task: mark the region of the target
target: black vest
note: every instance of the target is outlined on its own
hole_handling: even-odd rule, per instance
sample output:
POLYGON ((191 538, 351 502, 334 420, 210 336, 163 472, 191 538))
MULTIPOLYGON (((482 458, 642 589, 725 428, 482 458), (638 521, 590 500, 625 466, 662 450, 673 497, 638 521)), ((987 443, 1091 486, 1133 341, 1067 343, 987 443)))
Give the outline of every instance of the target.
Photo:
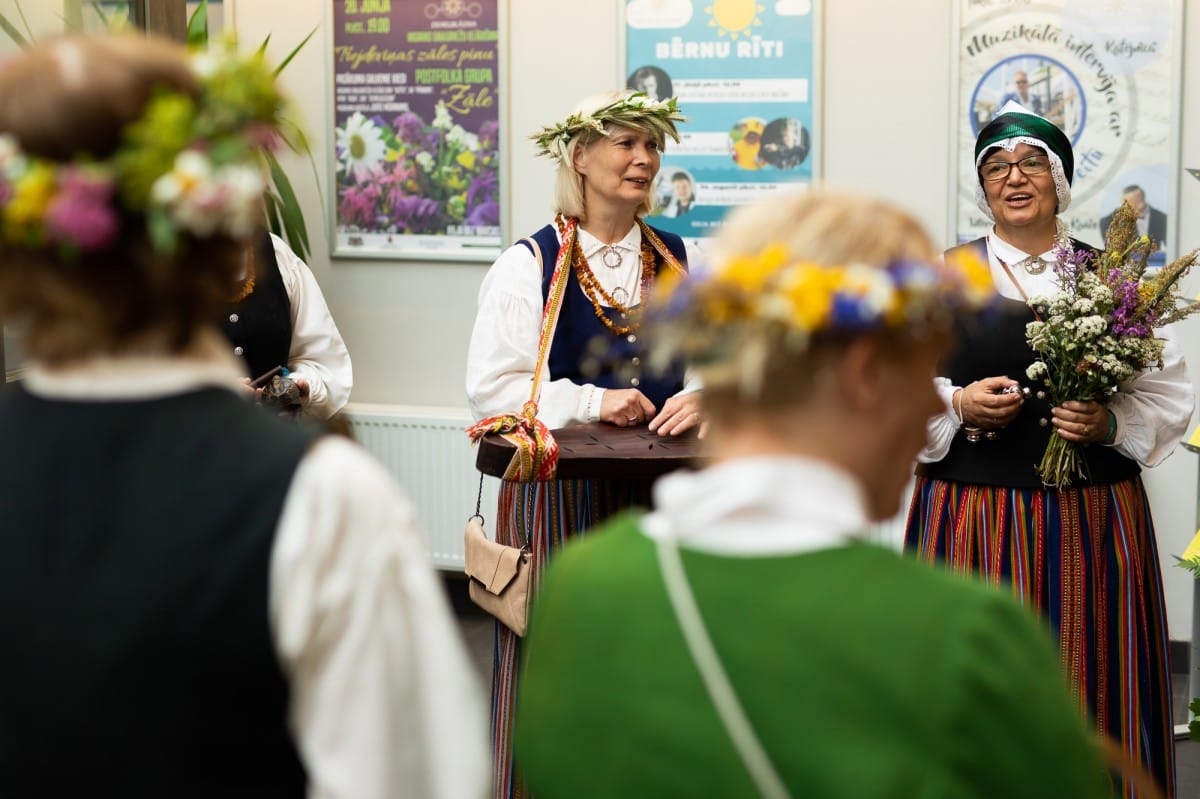
POLYGON ((249 376, 255 378, 278 366, 287 366, 293 330, 291 319, 291 306, 279 270, 270 236, 264 233, 256 248, 255 286, 252 293, 239 302, 227 308, 220 322, 221 328, 234 347, 234 352, 247 362, 249 376))
MULTIPOLYGON (((604 326, 581 287, 573 269, 569 269, 562 305, 548 359, 551 379, 568 379, 578 384, 589 383, 604 388, 637 388, 661 411, 664 402, 683 388, 683 367, 678 365, 664 373, 647 370, 645 341, 636 333, 618 336, 604 326)), ((543 305, 548 298, 559 246, 554 226, 547 225, 532 236, 541 251, 543 272, 542 287, 543 305)), ((676 234, 654 230, 677 261, 686 268, 686 250, 682 239, 676 234)), ((664 259, 655 251, 656 278, 666 267, 664 259)), ((623 314, 612 311, 613 321, 622 327, 626 322, 623 314)))
POLYGON ((275 532, 287 489, 313 433, 261 413, 230 391, 209 388, 153 401, 78 402, 40 399, 19 387, 0 394, 0 439, 15 456, 0 460, 0 507, 4 516, 0 543, 0 699, 0 795, 8 797, 109 797, 127 799, 239 797, 304 797, 307 778, 285 726, 289 692, 277 661, 268 618, 268 572, 275 532))
MULTIPOLYGON (((1045 387, 1028 379, 1026 369, 1038 357, 1028 345, 1025 332, 1027 324, 1035 320, 1032 310, 1022 301, 1000 299, 998 310, 980 317, 961 319, 956 327, 957 341, 949 359, 940 372, 959 387, 986 377, 1006 375, 1031 390, 1014 422, 998 432, 995 441, 968 442, 961 430, 957 433, 945 458, 938 462, 919 465, 916 474, 940 480, 1009 487, 1040 487, 1042 483, 1035 470, 1041 459, 1052 431, 1050 402, 1037 394, 1045 387)), ((1135 477, 1140 471, 1137 463, 1109 447, 1093 444, 1082 448, 1091 479, 1073 481, 1076 486, 1116 482, 1135 477)), ((987 258, 985 239, 980 239, 960 246, 982 250, 981 257, 987 258)), ((1071 240, 1076 249, 1092 249, 1083 243, 1071 240)))

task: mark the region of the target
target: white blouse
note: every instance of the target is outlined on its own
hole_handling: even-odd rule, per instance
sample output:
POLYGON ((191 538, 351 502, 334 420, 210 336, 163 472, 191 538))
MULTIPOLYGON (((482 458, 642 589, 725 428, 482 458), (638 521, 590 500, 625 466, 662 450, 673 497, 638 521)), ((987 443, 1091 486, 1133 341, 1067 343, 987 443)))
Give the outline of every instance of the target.
MULTIPOLYGON (((1164 341, 1163 368, 1150 368, 1134 376, 1107 402, 1117 421, 1116 437, 1111 447, 1147 468, 1159 464, 1174 450, 1186 433, 1193 410, 1195 398, 1181 350, 1171 325, 1157 332, 1164 341)), ((1013 283, 1014 277, 1027 298, 1057 291, 1053 266, 1036 276, 1015 266, 1028 255, 999 239, 992 230, 987 237, 988 260, 996 290, 1003 297, 1024 302, 1024 298, 1013 283), (1011 279, 1000 264, 1001 258, 1010 266, 1011 279)), ((954 392, 959 388, 944 377, 934 377, 935 386, 946 408, 945 412, 931 418, 927 425, 928 444, 918 457, 923 463, 940 461, 948 452, 959 425, 952 403, 954 392)), ((1051 264, 1056 261, 1052 250, 1039 256, 1051 264)), ((1025 383, 1024 374, 1008 376, 1025 383)))
MULTIPOLYGON (((478 296, 478 310, 470 341, 467 359, 466 389, 471 413, 475 419, 519 411, 530 398, 531 382, 536 363, 543 308, 541 283, 543 276, 536 257, 521 243, 504 250, 485 275, 478 296)), ((605 265, 604 256, 609 247, 579 227, 578 242, 599 285, 612 296, 620 288, 631 297, 631 305, 641 302, 641 230, 635 224, 622 240, 613 245, 621 260, 615 268, 605 265)), ((589 383, 578 384, 564 378, 550 381, 548 365, 544 368, 538 416, 549 428, 598 421, 604 389, 589 383)), ((689 375, 680 394, 700 389, 699 381, 689 375)))
POLYGON ((288 369, 294 379, 304 379, 309 387, 309 396, 303 412, 306 416, 321 420, 328 419, 347 405, 353 384, 352 364, 344 341, 333 319, 321 290, 310 268, 278 237, 272 233, 271 237, 281 277, 290 303, 292 335, 288 358, 288 369))

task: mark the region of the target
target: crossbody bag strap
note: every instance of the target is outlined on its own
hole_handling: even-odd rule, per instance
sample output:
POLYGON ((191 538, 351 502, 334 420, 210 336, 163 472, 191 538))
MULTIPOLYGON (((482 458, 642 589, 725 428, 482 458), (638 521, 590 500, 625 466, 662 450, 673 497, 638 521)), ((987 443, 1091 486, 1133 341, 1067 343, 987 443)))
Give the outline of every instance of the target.
MULTIPOLYGON (((568 220, 562 234, 562 242, 557 256, 549 290, 543 310, 538 352, 531 389, 530 399, 527 408, 532 404, 532 415, 536 417, 536 408, 540 395, 543 374, 562 305, 569 270, 570 256, 575 240, 577 221, 573 218, 568 220)), ((531 238, 527 238, 537 261, 540 274, 544 269, 540 245, 531 238)))
POLYGON ((761 743, 740 702, 709 636, 687 579, 678 547, 673 537, 668 535, 656 542, 658 558, 669 599, 693 660, 699 672, 708 694, 728 735, 760 795, 766 799, 790 799, 790 794, 761 743))

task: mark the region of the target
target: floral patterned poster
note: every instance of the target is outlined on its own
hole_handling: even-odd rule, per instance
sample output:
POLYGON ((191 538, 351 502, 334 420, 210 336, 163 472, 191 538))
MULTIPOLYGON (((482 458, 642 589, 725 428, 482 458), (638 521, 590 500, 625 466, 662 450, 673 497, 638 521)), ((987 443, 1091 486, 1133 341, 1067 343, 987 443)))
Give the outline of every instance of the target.
POLYGON ((972 155, 977 134, 1010 99, 1049 119, 1066 133, 1074 150, 1075 169, 1071 204, 1061 216, 1074 236, 1100 247, 1113 213, 1126 198, 1141 212, 1140 226, 1160 247, 1150 262, 1159 265, 1172 256, 1174 220, 1171 210, 1177 184, 1172 132, 1178 126, 1179 51, 1182 21, 1180 0, 1037 0, 958 0, 958 153, 952 172, 957 178, 954 228, 960 243, 984 235, 991 223, 974 204, 974 189, 977 182, 972 155))
POLYGON ((501 240, 499 132, 499 0, 335 0, 333 18, 333 91, 335 135, 335 256, 471 260, 491 260, 499 253, 501 240))

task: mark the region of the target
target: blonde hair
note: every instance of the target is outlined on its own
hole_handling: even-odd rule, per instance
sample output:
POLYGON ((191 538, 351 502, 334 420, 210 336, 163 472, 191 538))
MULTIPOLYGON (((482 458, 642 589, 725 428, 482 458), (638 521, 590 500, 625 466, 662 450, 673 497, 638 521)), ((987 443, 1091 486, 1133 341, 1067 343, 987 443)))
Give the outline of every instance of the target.
MULTIPOLYGON (((887 201, 843 191, 817 189, 795 193, 736 210, 728 216, 713 244, 713 260, 716 265, 734 258, 755 255, 772 246, 783 246, 794 258, 822 265, 855 264, 881 268, 900 260, 935 262, 940 254, 923 226, 913 216, 887 201)), ((815 377, 838 359, 849 337, 836 335, 818 338, 799 350, 790 343, 787 329, 766 329, 738 344, 722 362, 705 371, 705 410, 723 423, 749 407, 768 413, 795 404, 810 393, 815 377), (757 378, 748 382, 743 376, 753 372, 757 378)), ((897 331, 879 334, 887 344, 903 350, 911 340, 897 331)))
MULTIPOLYGON (((123 218, 119 242, 102 252, 65 257, 52 248, 37 250, 0 243, 0 311, 27 323, 24 346, 30 356, 46 364, 59 364, 93 354, 118 352, 152 334, 165 335, 168 347, 177 351, 187 346, 199 326, 214 318, 240 271, 242 244, 220 236, 202 240, 187 236, 178 254, 170 257, 155 252, 140 217, 123 218)), ((103 160, 120 145, 122 128, 139 118, 155 92, 164 89, 194 96, 198 86, 184 47, 164 39, 131 34, 100 36, 69 36, 45 40, 22 52, 0 70, 0 133, 12 135, 25 153, 64 163, 86 154, 103 160)))
MULTIPOLYGON (((566 148, 566 157, 557 162, 556 179, 552 210, 566 217, 574 217, 586 222, 586 205, 583 178, 574 168, 574 159, 579 149, 589 147, 609 134, 612 126, 606 125, 605 133, 589 128, 573 136, 566 148)), ((571 113, 587 115, 635 94, 633 90, 605 91, 589 96, 579 103, 571 113)), ((620 126, 653 135, 661 152, 665 146, 665 137, 660 127, 638 124, 634 119, 620 126)), ((649 193, 636 212, 637 216, 644 216, 654 208, 654 197, 649 193)))

